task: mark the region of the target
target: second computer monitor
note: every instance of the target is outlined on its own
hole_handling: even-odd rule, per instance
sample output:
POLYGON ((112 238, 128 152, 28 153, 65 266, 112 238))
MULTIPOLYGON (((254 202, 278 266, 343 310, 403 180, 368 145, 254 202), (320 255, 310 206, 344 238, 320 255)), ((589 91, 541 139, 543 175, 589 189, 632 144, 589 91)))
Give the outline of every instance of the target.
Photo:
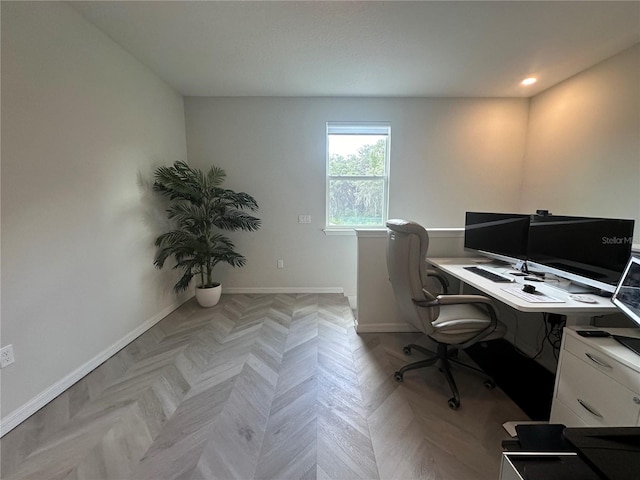
POLYGON ((528 259, 531 265, 542 267, 551 273, 609 292, 613 292, 631 254, 634 220, 603 218, 559 216, 532 216, 528 242, 528 259))
POLYGON ((464 244, 465 249, 474 250, 506 261, 527 259, 527 244, 529 229, 530 215, 524 214, 481 212, 466 212, 464 244))

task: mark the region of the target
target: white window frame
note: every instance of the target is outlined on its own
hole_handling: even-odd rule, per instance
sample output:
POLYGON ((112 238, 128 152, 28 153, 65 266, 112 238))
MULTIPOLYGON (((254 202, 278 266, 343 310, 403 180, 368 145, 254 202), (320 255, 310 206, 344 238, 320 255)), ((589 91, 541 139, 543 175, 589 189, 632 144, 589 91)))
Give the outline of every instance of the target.
POLYGON ((356 229, 367 229, 384 228, 388 217, 389 189, 390 148, 391 140, 391 126, 390 122, 327 122, 326 127, 326 188, 325 211, 325 231, 333 232, 346 231, 352 231, 356 229), (382 220, 380 225, 330 225, 330 182, 335 179, 346 179, 358 181, 377 180, 383 179, 383 197, 382 220), (329 135, 387 135, 385 152, 384 169, 383 175, 379 176, 341 176, 329 175, 329 162, 330 158, 329 145, 329 135))

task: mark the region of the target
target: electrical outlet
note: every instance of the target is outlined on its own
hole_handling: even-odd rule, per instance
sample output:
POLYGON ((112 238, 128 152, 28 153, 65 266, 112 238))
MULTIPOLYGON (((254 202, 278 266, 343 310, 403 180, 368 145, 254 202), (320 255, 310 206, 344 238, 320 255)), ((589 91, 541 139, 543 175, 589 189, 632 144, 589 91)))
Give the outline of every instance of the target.
POLYGON ((303 223, 308 224, 312 223, 311 222, 311 215, 299 215, 298 219, 298 223, 303 224, 303 223))
POLYGON ((3 368, 15 362, 13 348, 11 344, 4 347, 0 350, 0 368, 3 368))
POLYGON ((284 264, 283 259, 278 259, 277 262, 277 267, 278 269, 282 269, 284 268, 284 264))

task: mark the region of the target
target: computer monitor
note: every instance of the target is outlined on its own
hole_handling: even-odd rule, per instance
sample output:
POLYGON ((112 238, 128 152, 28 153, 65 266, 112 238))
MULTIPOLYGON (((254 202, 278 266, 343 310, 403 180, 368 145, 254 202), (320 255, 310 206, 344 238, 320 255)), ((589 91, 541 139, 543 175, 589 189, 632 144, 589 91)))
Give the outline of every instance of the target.
MULTIPOLYGON (((628 317, 640 327, 640 258, 632 256, 627 265, 612 297, 613 303, 628 317)), ((640 338, 626 337, 614 335, 615 339, 640 355, 640 338)))
POLYGON ((613 293, 620 279, 631 253, 634 224, 634 220, 548 215, 536 215, 531 218, 528 242, 528 263, 531 268, 556 275, 603 292, 613 293))
POLYGON ((473 250, 496 259, 508 262, 513 262, 526 259, 527 251, 527 242, 529 227, 530 215, 523 214, 480 212, 466 212, 465 222, 464 245, 465 249, 473 250))

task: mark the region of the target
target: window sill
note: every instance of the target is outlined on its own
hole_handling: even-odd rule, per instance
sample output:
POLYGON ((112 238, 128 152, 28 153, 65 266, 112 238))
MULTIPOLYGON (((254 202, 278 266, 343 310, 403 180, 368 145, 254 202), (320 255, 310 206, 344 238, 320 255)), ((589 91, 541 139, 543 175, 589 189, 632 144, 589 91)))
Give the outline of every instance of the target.
POLYGON ((324 228, 323 231, 327 236, 355 236, 357 231, 353 228, 324 228))

